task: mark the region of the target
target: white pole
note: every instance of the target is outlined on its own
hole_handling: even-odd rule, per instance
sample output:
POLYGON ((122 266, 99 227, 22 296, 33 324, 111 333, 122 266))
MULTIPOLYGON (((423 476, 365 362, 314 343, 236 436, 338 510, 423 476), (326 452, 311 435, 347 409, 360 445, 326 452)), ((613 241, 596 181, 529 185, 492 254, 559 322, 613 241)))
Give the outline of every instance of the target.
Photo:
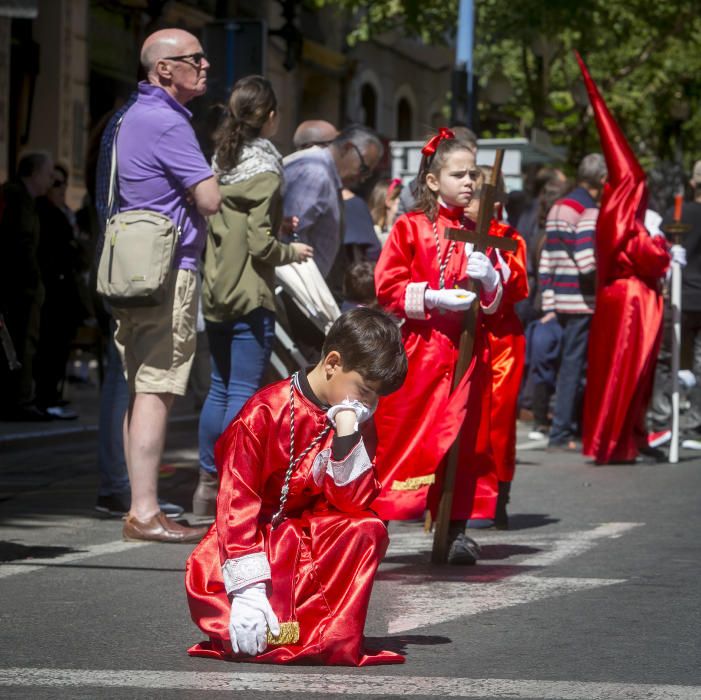
POLYGON ((672 433, 669 451, 669 463, 676 464, 679 460, 679 419, 680 405, 679 380, 681 337, 681 297, 682 275, 681 267, 677 262, 672 262, 671 287, 672 331, 672 355, 671 360, 672 382, 672 433))

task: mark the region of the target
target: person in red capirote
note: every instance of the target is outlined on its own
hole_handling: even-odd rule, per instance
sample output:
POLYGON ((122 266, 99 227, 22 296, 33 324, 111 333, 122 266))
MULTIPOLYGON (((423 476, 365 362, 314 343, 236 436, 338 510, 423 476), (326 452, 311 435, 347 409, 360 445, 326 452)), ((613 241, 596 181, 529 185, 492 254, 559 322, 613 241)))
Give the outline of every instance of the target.
MULTIPOLYGON (((665 458, 663 454, 648 447, 645 416, 651 395, 662 330, 663 301, 659 284, 670 263, 670 253, 663 235, 650 235, 644 225, 647 196, 646 177, 624 136, 611 114, 581 59, 577 54, 595 116, 608 171, 608 179, 603 192, 596 230, 597 283, 596 308, 591 325, 583 422, 583 453, 599 464, 634 461, 640 453, 659 461, 665 458)), ((684 250, 677 247, 672 253, 680 263, 685 261, 684 250)))

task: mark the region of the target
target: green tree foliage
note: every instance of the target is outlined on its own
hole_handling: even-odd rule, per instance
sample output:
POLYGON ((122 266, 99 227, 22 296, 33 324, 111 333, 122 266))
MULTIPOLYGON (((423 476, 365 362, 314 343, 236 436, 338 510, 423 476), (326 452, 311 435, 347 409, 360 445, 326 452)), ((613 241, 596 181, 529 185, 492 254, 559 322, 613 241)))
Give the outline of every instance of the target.
MULTIPOLYGON (((583 2, 561 0, 476 0, 475 49, 474 61, 478 85, 479 132, 484 136, 528 135, 533 126, 546 130, 556 144, 566 145, 572 164, 588 151, 596 148, 597 139, 572 49, 580 50, 598 86, 644 165, 648 166, 660 159, 678 159, 683 153, 686 163, 701 155, 701 9, 698 0, 668 0, 659 3, 648 0, 590 0, 583 2), (511 86, 510 98, 498 106, 488 101, 490 78, 496 75, 505 76, 511 86)), ((395 29, 428 43, 452 42, 457 24, 457 0, 371 0, 313 0, 318 5, 334 5, 353 15, 349 44, 395 29)))

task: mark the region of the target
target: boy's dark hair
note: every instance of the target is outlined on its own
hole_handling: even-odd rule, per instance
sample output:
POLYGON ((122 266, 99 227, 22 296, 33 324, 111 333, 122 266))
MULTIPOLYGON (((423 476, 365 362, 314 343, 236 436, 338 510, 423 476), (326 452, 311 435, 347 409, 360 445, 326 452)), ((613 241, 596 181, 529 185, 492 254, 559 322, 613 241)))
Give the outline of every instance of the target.
POLYGON ((374 271, 375 267, 374 263, 367 261, 362 261, 351 264, 347 269, 344 278, 344 290, 346 299, 351 302, 367 305, 371 304, 376 301, 376 296, 374 278, 374 271))
POLYGON ((326 337, 322 351, 322 357, 326 357, 331 351, 337 351, 340 355, 344 371, 356 371, 366 380, 380 382, 379 394, 384 395, 394 392, 403 384, 408 368, 407 359, 398 325, 395 319, 382 310, 365 307, 359 307, 343 313, 332 325, 326 337))

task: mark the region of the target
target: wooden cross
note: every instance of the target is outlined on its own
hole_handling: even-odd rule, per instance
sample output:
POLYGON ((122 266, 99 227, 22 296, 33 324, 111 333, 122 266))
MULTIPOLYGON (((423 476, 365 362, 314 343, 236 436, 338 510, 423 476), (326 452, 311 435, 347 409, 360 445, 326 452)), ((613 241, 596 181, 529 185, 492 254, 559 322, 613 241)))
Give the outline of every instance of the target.
MULTIPOLYGON (((488 247, 511 251, 517 251, 517 242, 513 239, 495 236, 489 234, 498 192, 497 189, 504 153, 503 149, 497 149, 489 182, 483 184, 480 197, 480 203, 475 232, 462 229, 446 228, 444 234, 447 239, 473 243, 475 252, 486 252, 488 247)), ((435 524, 432 558, 433 563, 441 564, 446 562, 448 551, 448 536, 456 475, 459 458, 460 432, 449 451, 444 476, 443 487, 435 524)), ((458 387, 470 364, 473 354, 475 335, 479 305, 479 285, 475 280, 469 280, 467 290, 477 292, 477 297, 471 307, 463 316, 463 327, 460 338, 458 359, 453 382, 453 392, 458 387)), ((479 420, 479 416, 469 416, 469 420, 479 420)))

